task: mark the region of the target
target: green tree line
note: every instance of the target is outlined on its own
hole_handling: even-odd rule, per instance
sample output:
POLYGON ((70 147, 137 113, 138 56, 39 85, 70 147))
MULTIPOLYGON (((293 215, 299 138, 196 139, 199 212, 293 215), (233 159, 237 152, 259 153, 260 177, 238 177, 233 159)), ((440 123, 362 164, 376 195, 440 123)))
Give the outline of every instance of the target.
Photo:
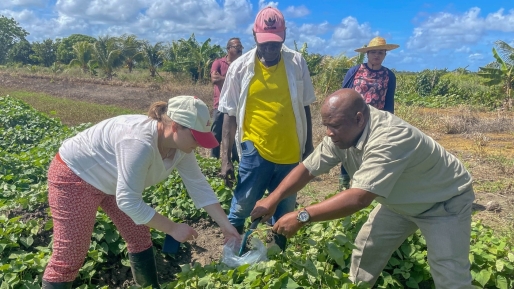
MULTIPOLYGON (((0 64, 20 66, 33 65, 48 67, 55 72, 60 71, 59 65, 66 65, 70 67, 80 67, 84 74, 112 79, 119 70, 123 69, 130 73, 136 68, 148 70, 149 76, 158 78, 160 72, 185 75, 196 81, 207 81, 210 76, 210 67, 215 59, 223 56, 226 52, 220 45, 212 44, 210 38, 202 42, 197 41, 193 33, 188 39, 174 40, 168 43, 159 42, 154 44, 130 34, 126 34, 118 37, 102 36, 97 38, 77 33, 61 39, 48 39, 31 43, 25 39, 30 34, 13 19, 0 15, 0 64)), ((438 70, 424 70, 414 75, 407 73, 397 73, 399 87, 396 98, 400 101, 423 105, 428 101, 441 105, 460 103, 488 103, 493 107, 502 106, 508 109, 512 107, 514 76, 514 48, 499 39, 492 50, 494 61, 479 69, 478 73, 469 71, 465 68, 459 68, 451 72, 446 69, 438 70)), ((324 95, 341 87, 341 82, 349 68, 364 61, 364 53, 349 58, 343 54, 337 56, 323 55, 316 53, 309 53, 306 42, 299 49, 295 41, 294 47, 305 58, 316 89, 324 95)))

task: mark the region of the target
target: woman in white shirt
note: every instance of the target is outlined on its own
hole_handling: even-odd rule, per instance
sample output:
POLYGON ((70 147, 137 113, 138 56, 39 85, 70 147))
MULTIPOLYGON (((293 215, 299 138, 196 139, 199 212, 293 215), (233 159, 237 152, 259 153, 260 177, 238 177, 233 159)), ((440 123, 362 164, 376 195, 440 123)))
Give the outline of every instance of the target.
POLYGON ((219 144, 211 133, 211 121, 208 108, 201 100, 191 96, 179 96, 169 99, 168 103, 160 102, 152 104, 147 115, 124 115, 105 120, 64 141, 48 170, 49 202, 54 225, 53 253, 43 275, 43 288, 70 288, 82 265, 88 251, 98 206, 110 217, 126 242, 134 278, 138 285, 159 287, 149 227, 164 232, 180 242, 195 239, 199 234, 187 224, 176 223, 158 213, 142 200, 143 189, 166 179, 173 169, 177 170, 197 208, 203 208, 221 228, 226 241, 231 238, 240 238, 238 232, 229 222, 215 194, 200 170, 193 151, 198 146, 213 148, 219 144))

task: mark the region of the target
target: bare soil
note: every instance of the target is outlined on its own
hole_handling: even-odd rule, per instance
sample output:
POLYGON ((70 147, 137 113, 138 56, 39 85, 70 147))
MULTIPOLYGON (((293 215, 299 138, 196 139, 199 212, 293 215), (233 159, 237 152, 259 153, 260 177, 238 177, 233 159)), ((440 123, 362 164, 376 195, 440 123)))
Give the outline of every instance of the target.
MULTIPOLYGON (((431 136, 463 161, 474 176, 476 196, 474 220, 480 220, 501 232, 512 232, 514 221, 514 164, 512 163, 514 154, 514 112, 502 112, 500 123, 507 122, 510 128, 496 133, 486 129, 484 133, 476 132, 449 134, 440 130, 424 130, 431 136)), ((131 109, 146 110, 152 102, 166 100, 173 95, 196 95, 210 105, 212 104, 210 85, 199 86, 179 87, 168 86, 164 89, 155 86, 143 87, 131 87, 120 85, 113 85, 109 83, 89 83, 66 78, 53 80, 48 77, 20 76, 0 72, 0 94, 3 88, 43 92, 53 96, 91 102, 101 104, 109 104, 131 109)), ((198 263, 205 265, 220 259, 223 237, 219 228, 211 220, 201 220, 194 222, 188 221, 199 233, 199 239, 184 245, 176 256, 170 257, 158 252, 157 257, 159 275, 161 282, 172 280, 175 273, 180 272, 179 265, 198 263)), ((299 193, 297 202, 304 206, 324 199, 328 194, 336 192, 338 187, 338 168, 334 168, 330 173, 317 178, 299 193)), ((113 264, 113 268, 100 276, 99 284, 109 284, 110 288, 125 288, 132 283, 130 269, 120 264, 113 264)), ((320 142, 324 132, 320 125, 319 108, 318 102, 312 106, 315 145, 320 142)), ((448 116, 460 117, 461 112, 457 110, 444 110, 424 109, 423 113, 430 114, 432 118, 440 118, 442 123, 448 120, 448 116)), ((476 112, 476 120, 494 120, 498 118, 498 112, 476 112)), ((50 236, 46 234, 40 242, 50 242, 50 236)), ((205 157, 208 151, 199 151, 205 157)), ((28 219, 34 216, 23 216, 28 219)))

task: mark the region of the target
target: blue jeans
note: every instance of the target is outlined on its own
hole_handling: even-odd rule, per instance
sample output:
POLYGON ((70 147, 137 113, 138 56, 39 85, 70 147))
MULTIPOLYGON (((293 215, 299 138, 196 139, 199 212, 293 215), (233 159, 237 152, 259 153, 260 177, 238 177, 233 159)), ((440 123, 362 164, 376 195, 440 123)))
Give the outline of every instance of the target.
MULTIPOLYGON (((281 165, 268 161, 261 157, 251 141, 246 141, 241 144, 241 152, 242 152, 237 180, 237 184, 232 201, 229 215, 228 216, 229 222, 236 227, 244 225, 245 219, 249 217, 257 201, 262 198, 266 190, 271 193, 297 164, 281 165)), ((281 201, 277 207, 277 209, 271 220, 273 224, 281 217, 287 213, 291 212, 295 209, 296 201, 296 193, 281 201)))

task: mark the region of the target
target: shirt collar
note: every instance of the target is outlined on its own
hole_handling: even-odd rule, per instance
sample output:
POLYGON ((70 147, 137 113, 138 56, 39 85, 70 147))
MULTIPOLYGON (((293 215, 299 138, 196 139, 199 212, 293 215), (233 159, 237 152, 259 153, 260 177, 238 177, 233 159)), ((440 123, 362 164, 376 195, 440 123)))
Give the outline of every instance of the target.
POLYGON ((355 148, 362 151, 364 149, 364 145, 366 144, 370 129, 370 127, 371 117, 370 117, 364 129, 362 134, 357 143, 355 146, 355 148))

